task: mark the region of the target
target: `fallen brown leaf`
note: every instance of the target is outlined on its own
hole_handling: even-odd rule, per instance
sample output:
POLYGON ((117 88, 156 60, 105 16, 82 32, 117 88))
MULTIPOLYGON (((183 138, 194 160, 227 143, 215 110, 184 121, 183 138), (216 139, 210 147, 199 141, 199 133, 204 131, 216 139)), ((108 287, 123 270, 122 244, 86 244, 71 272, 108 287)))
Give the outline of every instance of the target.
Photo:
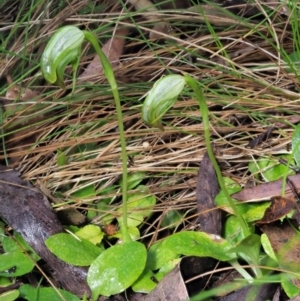
POLYGON ((216 207, 214 200, 219 191, 219 187, 215 171, 210 160, 207 151, 203 157, 199 171, 197 179, 196 192, 197 205, 197 209, 199 216, 198 221, 200 225, 202 231, 212 234, 220 235, 222 229, 221 214, 221 210, 216 207))
POLYGON ((297 207, 296 201, 294 199, 282 197, 281 196, 271 197, 271 203, 270 207, 267 208, 262 219, 256 223, 259 224, 267 224, 278 220, 282 218, 288 214, 292 210, 297 207))
MULTIPOLYGON (((119 63, 119 59, 124 49, 125 39, 129 31, 130 30, 124 27, 122 28, 118 28, 115 32, 113 37, 106 42, 102 49, 105 54, 111 63, 112 67, 116 67, 119 63)), ((95 76, 99 76, 103 74, 103 67, 97 54, 93 59, 86 68, 83 73, 79 75, 78 80, 85 81, 90 81, 95 76)))
POLYGON ((181 274, 179 265, 177 265, 172 271, 165 276, 157 286, 157 287, 140 301, 166 301, 170 300, 175 301, 181 301, 188 300, 189 296, 184 282, 181 274))
POLYGON ((250 141, 249 142, 247 146, 253 149, 254 148, 263 142, 267 141, 270 137, 274 128, 275 127, 269 127, 266 131, 250 141))
MULTIPOLYGON (((265 200, 270 200, 272 197, 282 195, 282 187, 283 183, 281 178, 280 180, 275 181, 258 185, 254 187, 250 188, 245 188, 239 192, 231 195, 231 197, 239 201, 244 202, 255 202, 265 200)), ((300 190, 300 174, 289 176, 289 178, 293 183, 297 191, 300 190)), ((285 191, 285 198, 293 198, 294 196, 293 192, 290 187, 286 184, 285 191)))
POLYGON ((288 277, 293 284, 300 288, 300 278, 296 277, 295 279, 295 274, 299 275, 300 257, 299 258, 300 250, 300 235, 291 224, 287 221, 281 223, 274 223, 260 227, 261 229, 268 237, 280 267, 281 268, 292 273, 288 277))

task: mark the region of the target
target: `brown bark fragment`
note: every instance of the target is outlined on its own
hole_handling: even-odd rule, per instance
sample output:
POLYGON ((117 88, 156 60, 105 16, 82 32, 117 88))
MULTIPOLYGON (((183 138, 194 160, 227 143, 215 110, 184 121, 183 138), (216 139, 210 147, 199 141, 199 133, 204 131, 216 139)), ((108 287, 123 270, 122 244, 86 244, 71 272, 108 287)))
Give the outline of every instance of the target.
POLYGON ((19 173, 12 169, 0 165, 0 216, 15 230, 19 233, 36 252, 51 268, 55 278, 60 282, 63 288, 81 297, 85 293, 90 296, 90 291, 86 281, 86 269, 70 265, 60 260, 48 250, 44 241, 50 236, 64 231, 62 226, 59 221, 46 197, 36 188, 28 182, 21 179, 19 173))

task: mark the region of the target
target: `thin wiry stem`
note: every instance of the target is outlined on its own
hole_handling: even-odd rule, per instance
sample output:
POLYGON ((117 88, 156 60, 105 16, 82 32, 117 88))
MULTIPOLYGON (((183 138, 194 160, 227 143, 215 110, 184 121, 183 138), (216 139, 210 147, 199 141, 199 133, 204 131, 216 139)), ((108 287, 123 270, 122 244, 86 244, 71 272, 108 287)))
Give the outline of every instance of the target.
POLYGON ((115 100, 120 138, 122 157, 122 168, 123 172, 122 191, 122 198, 123 220, 123 224, 120 226, 124 242, 132 241, 128 233, 127 226, 127 191, 128 187, 127 182, 127 161, 126 143, 123 122, 122 110, 121 108, 120 97, 118 91, 117 85, 111 64, 103 52, 93 34, 87 31, 84 31, 85 37, 93 46, 97 53, 103 66, 104 73, 111 87, 113 95, 115 100))

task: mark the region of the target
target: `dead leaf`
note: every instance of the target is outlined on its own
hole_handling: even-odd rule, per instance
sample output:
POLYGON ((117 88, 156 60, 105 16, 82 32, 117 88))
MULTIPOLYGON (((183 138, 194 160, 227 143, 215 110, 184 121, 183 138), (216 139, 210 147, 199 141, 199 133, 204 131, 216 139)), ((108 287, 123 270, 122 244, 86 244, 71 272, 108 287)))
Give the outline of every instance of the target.
MULTIPOLYGON (((106 42, 102 49, 105 54, 111 63, 112 67, 116 67, 119 63, 119 59, 124 49, 125 39, 130 29, 123 27, 125 28, 118 28, 115 32, 113 37, 106 42)), ((89 81, 94 76, 99 76, 103 74, 103 67, 97 54, 93 59, 86 68, 83 73, 79 75, 78 80, 84 80, 89 81)))
POLYGON ((297 295, 297 296, 293 298, 288 300, 289 301, 300 301, 300 295, 297 295))
POLYGON ((250 141, 249 142, 247 146, 251 148, 252 149, 254 148, 263 142, 268 140, 270 137, 274 128, 275 127, 271 127, 267 128, 266 132, 263 133, 258 136, 250 141))
MULTIPOLYGON (((250 188, 245 188, 239 192, 231 195, 231 197, 239 201, 244 202, 255 202, 265 200, 270 200, 272 197, 282 195, 282 187, 283 183, 281 178, 280 180, 275 181, 258 185, 254 187, 250 188)), ((289 178, 293 183, 297 191, 300 190, 300 174, 289 176, 289 178)), ((290 187, 286 184, 285 191, 285 198, 293 198, 294 196, 293 192, 290 187)))
POLYGON ((281 223, 277 222, 270 225, 265 225, 260 228, 268 237, 277 259, 279 266, 284 270, 292 273, 288 277, 293 284, 300 288, 300 277, 295 278, 295 274, 300 276, 299 274, 300 258, 300 233, 296 231, 294 227, 287 221, 281 223))
POLYGON ((170 301, 168 300, 177 301, 185 301, 189 299, 189 296, 185 284, 181 275, 179 263, 172 271, 165 276, 157 286, 157 287, 140 301, 170 301))
POLYGON ((294 199, 278 196, 276 196, 271 198, 271 203, 270 207, 267 208, 262 219, 256 223, 259 224, 266 224, 279 220, 285 216, 289 213, 295 208, 297 207, 296 201, 294 199))
POLYGON ((197 210, 199 214, 198 222, 199 222, 202 231, 212 234, 220 235, 222 229, 221 214, 221 210, 216 207, 214 200, 219 191, 219 187, 215 171, 212 165, 207 152, 206 152, 203 157, 197 179, 196 192, 197 206, 197 210))

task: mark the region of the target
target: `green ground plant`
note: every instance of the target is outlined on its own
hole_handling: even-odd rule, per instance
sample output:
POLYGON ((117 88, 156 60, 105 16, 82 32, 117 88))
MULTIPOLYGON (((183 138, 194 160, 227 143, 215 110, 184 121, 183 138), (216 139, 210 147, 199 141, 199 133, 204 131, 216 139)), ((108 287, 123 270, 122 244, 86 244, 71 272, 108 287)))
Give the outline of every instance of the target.
MULTIPOLYGON (((131 11, 119 1, 119 11, 104 1, 88 1, 88 5, 76 4, 70 10, 65 1, 49 1, 34 0, 10 5, 18 8, 12 19, 2 18, 7 26, 0 31, 1 47, 1 76, 9 75, 14 79, 11 85, 0 81, 0 94, 4 95, 16 84, 40 92, 36 98, 25 101, 20 111, 8 111, 15 105, 10 103, 1 114, 1 137, 4 153, 1 158, 9 164, 17 151, 11 149, 8 142, 12 134, 19 134, 25 127, 38 134, 37 140, 20 152, 22 158, 17 165, 24 178, 34 182, 38 179, 45 179, 44 183, 62 203, 53 205, 57 211, 64 205, 87 211, 89 225, 83 227, 67 226, 68 233, 50 238, 46 243, 57 256, 70 263, 81 266, 90 266, 89 280, 94 296, 115 294, 129 287, 136 292, 149 292, 157 285, 150 279, 154 275, 159 281, 184 255, 209 256, 228 263, 241 273, 240 287, 274 281, 281 283, 289 298, 299 294, 299 289, 291 286, 290 276, 298 273, 286 267, 273 253, 267 238, 257 234, 254 223, 262 218, 270 202, 236 205, 229 195, 243 188, 248 181, 272 181, 293 173, 288 167, 278 163, 279 158, 299 165, 298 127, 294 128, 299 112, 299 94, 298 75, 299 53, 298 6, 296 1, 287 2, 289 15, 285 17, 279 10, 262 5, 256 16, 242 17, 216 6, 209 11, 204 8, 190 12, 187 19, 181 11, 173 10, 156 14, 167 18, 174 31, 158 40, 148 38, 156 22, 143 18, 143 10, 131 11), (222 191, 214 201, 231 215, 224 224, 224 238, 217 241, 202 231, 191 231, 196 213, 194 179, 203 154, 207 148, 215 168, 222 191), (77 75, 89 62, 93 53, 86 44, 86 38, 103 43, 114 35, 116 24, 132 28, 121 63, 113 72, 98 46, 96 50, 105 66, 105 74, 90 82, 76 82, 77 75), (171 97, 167 104, 151 103, 145 113, 145 108, 150 95, 144 100, 143 96, 160 84, 167 80, 182 90, 171 97), (43 47, 59 26, 63 44, 70 47, 56 57, 49 57, 55 46, 46 50, 44 74, 52 84, 45 84, 39 72, 43 47), (116 285, 105 282, 100 285, 93 283, 93 278, 102 277, 98 272, 113 268, 132 273, 127 282, 116 285), (277 126, 269 142, 253 150, 246 147, 249 141, 274 124, 277 126), (46 113, 42 120, 10 130, 10 123, 33 119, 37 114, 46 113), (129 257, 125 267, 119 264, 125 254, 136 253, 141 254, 140 267, 129 257), (104 227, 112 222, 122 229, 111 236, 104 233, 104 227), (65 32, 75 30, 69 44, 65 32), (163 219, 171 212, 176 214, 174 219, 163 219), (49 63, 54 63, 53 73, 48 72, 49 63), (81 250, 82 257, 69 250, 81 250), (63 85, 65 89, 57 88, 53 83, 63 85), (118 264, 113 267, 111 255, 118 264), (121 239, 123 244, 115 244, 116 239, 121 239), (77 26, 63 27, 66 23, 77 26), (71 62, 73 77, 68 66, 71 62), (65 19, 58 18, 61 12, 65 19), (270 271, 282 272, 273 275, 270 271), (291 151, 286 147, 292 143, 291 151)), ((38 256, 13 232, 8 237, 5 224, 1 224, 1 245, 6 256, 12 256, 10 261, 2 260, 0 280, 2 285, 9 285, 33 269, 33 262, 24 258, 24 249, 38 262, 38 256)), ((47 287, 41 282, 36 289, 27 284, 9 292, 10 301, 20 297, 35 301, 38 294, 48 300, 80 300, 68 292, 47 287)), ((221 287, 203 293, 194 300, 204 300, 237 288, 221 287)), ((0 5, 1 11, 9 15, 5 7, 0 5)))

